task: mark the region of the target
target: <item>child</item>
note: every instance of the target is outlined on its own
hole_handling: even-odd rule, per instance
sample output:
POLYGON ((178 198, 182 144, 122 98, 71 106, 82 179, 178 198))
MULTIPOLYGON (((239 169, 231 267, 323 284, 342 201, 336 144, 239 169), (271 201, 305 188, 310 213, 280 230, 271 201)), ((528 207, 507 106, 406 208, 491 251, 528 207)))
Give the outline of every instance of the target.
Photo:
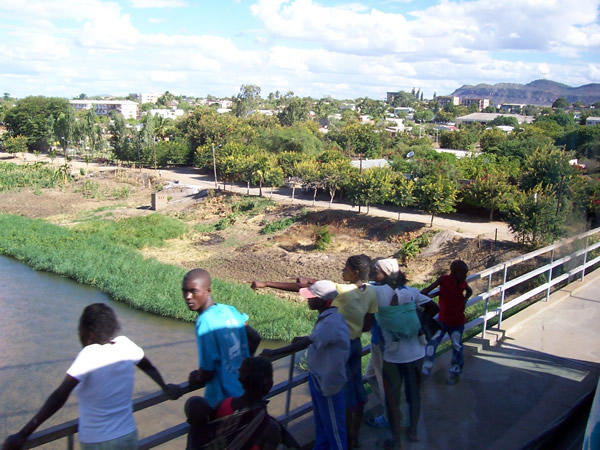
MULTIPOLYGON (((361 363, 362 349, 360 338, 362 332, 370 331, 373 315, 377 310, 377 295, 373 287, 365 283, 368 279, 371 263, 370 259, 366 254, 349 256, 342 271, 342 279, 349 284, 335 284, 338 295, 335 299, 333 305, 339 308, 340 314, 344 317, 350 333, 350 355, 347 366, 347 382, 345 386, 348 447, 358 446, 358 436, 362 419, 363 411, 367 398, 367 394, 363 384, 361 363)), ((300 276, 295 283, 252 281, 252 289, 268 287, 292 291, 297 291, 302 288, 309 286, 317 280, 300 276)))
MULTIPOLYGON (((367 424, 376 428, 389 428, 389 424, 385 412, 385 400, 382 375, 383 357, 383 338, 381 330, 376 321, 377 320, 373 320, 371 328, 371 346, 370 344, 371 355, 365 373, 365 379, 371 387, 376 405, 384 409, 383 413, 366 419, 367 424)), ((397 286, 397 277, 400 272, 403 282, 403 275, 399 270, 399 265, 395 258, 380 258, 373 261, 372 268, 369 276, 371 283, 377 294, 378 300, 389 297, 391 299, 394 294, 394 290, 397 286)))
POLYGON ((422 294, 415 288, 405 286, 406 278, 402 272, 398 271, 396 278, 397 288, 392 295, 378 296, 378 304, 379 310, 375 315, 377 322, 381 329, 383 337, 383 362, 382 373, 385 396, 386 410, 392 434, 392 440, 386 441, 384 445, 388 448, 398 448, 401 441, 401 394, 403 386, 409 409, 407 437, 412 442, 418 441, 417 428, 420 415, 420 395, 421 371, 426 348, 419 338, 420 323, 417 314, 417 308, 421 307, 427 312, 438 310, 434 302, 428 297, 422 294))
POLYGON ((313 404, 316 439, 314 448, 347 449, 347 443, 345 419, 345 404, 344 387, 347 381, 346 364, 350 354, 350 340, 349 331, 345 321, 332 302, 338 294, 336 284, 328 280, 314 282, 310 287, 300 289, 300 294, 307 299, 309 308, 320 312, 312 333, 308 336, 294 338, 290 345, 277 349, 264 349, 261 355, 267 357, 296 352, 308 347, 307 360, 309 375, 309 387, 313 404))
POLYGON ((100 302, 86 306, 79 320, 79 338, 83 348, 70 366, 62 383, 51 395, 36 415, 16 434, 8 437, 4 443, 3 448, 21 448, 34 430, 63 406, 72 390, 76 388, 76 394, 79 400, 79 420, 78 431, 82 449, 104 448, 109 449, 137 449, 137 432, 131 402, 134 379, 134 366, 138 367, 154 380, 171 399, 177 399, 181 394, 179 386, 165 384, 159 372, 144 355, 144 351, 125 336, 116 336, 120 328, 116 315, 110 307, 100 302))
POLYGON ((448 333, 451 341, 453 350, 451 364, 449 371, 448 384, 454 384, 458 381, 464 362, 463 354, 462 335, 464 329, 465 319, 464 311, 468 300, 472 294, 472 290, 466 282, 468 270, 467 264, 460 260, 454 260, 450 266, 450 275, 443 275, 429 286, 420 292, 426 295, 439 286, 439 302, 440 310, 438 318, 441 328, 431 339, 427 344, 425 360, 423 366, 423 374, 427 376, 431 374, 436 350, 445 334, 448 333))
POLYGON ((238 370, 243 359, 253 354, 258 346, 260 339, 258 333, 246 324, 248 316, 239 312, 232 306, 214 303, 211 294, 211 279, 209 273, 203 269, 193 269, 186 274, 182 283, 182 293, 187 305, 190 310, 198 312, 198 316, 196 320, 196 336, 199 359, 198 369, 191 372, 189 376, 189 384, 200 387, 206 386, 205 397, 211 406, 230 396, 238 396, 243 394, 243 389, 238 378, 238 370))
MULTIPOLYGON (((269 392, 273 384, 273 369, 270 361, 261 357, 250 357, 243 360, 239 370, 239 379, 245 392, 239 397, 229 397, 216 405, 214 409, 210 409, 207 402, 200 397, 192 397, 186 402, 185 410, 188 421, 191 425, 188 437, 188 449, 194 449, 201 448, 207 441, 211 433, 207 421, 214 419, 224 418, 235 413, 242 413, 239 418, 234 430, 230 430, 231 424, 227 422, 221 422, 227 432, 225 436, 219 436, 220 430, 215 428, 216 439, 223 438, 222 445, 227 447, 256 450, 263 450, 276 449, 283 437, 283 429, 277 420, 267 414, 266 403, 263 399, 269 392)), ((219 427, 219 421, 214 421, 211 425, 219 427)), ((215 441, 211 442, 214 448, 215 441)))

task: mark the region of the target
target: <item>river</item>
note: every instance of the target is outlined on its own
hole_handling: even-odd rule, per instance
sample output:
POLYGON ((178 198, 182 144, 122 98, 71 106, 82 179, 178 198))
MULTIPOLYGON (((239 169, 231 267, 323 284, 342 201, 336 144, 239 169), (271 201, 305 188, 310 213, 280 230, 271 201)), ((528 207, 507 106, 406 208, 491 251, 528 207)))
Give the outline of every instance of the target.
MULTIPOLYGON (((61 383, 67 369, 80 349, 77 330, 79 316, 86 305, 98 302, 108 303, 115 311, 121 324, 122 333, 142 347, 146 355, 157 367, 167 383, 180 383, 186 380, 189 372, 198 366, 193 324, 157 316, 134 310, 121 303, 113 301, 105 294, 95 289, 52 274, 36 271, 12 258, 0 257, 0 440, 19 430, 35 413, 53 390, 61 383)), ((179 400, 164 403, 135 414, 140 439, 183 421, 183 405, 188 395, 179 400)), ((76 397, 72 394, 64 407, 41 426, 38 431, 78 417, 76 397)), ((157 391, 159 387, 141 371, 136 370, 134 398, 157 391)), ((281 414, 282 399, 273 399, 269 408, 271 415, 281 414)), ((276 363, 276 383, 286 376, 285 362, 276 363)), ((165 445, 161 448, 183 448, 185 441, 181 438, 165 445)), ((65 440, 42 447, 50 449, 65 449, 65 440)), ((293 403, 294 407, 307 399, 306 395, 299 395, 293 403)), ((263 342, 260 347, 277 347, 283 343, 263 342)))

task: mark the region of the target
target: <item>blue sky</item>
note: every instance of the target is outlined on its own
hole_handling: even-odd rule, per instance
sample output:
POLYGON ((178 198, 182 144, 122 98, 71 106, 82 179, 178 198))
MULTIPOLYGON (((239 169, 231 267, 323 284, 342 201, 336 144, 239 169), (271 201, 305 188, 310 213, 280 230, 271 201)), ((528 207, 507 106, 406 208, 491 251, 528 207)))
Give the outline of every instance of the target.
POLYGON ((82 93, 124 95, 134 92, 170 92, 201 97, 208 95, 234 96, 242 84, 258 84, 263 96, 278 90, 302 96, 345 98, 369 97, 382 100, 386 91, 420 89, 428 96, 449 94, 463 84, 526 83, 543 77, 572 86, 600 82, 600 0, 453 0, 431 1, 391 0, 369 1, 303 0, 0 0, 0 91, 19 97, 38 95, 72 97, 82 93))

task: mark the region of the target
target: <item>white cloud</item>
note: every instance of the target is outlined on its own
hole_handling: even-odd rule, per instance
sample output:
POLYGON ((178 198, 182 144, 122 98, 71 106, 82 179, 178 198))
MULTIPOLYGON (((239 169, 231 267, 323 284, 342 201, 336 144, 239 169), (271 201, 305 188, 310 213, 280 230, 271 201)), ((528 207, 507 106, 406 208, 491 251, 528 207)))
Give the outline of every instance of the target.
POLYGON ((130 0, 133 8, 176 8, 189 6, 187 2, 183 0, 130 0))

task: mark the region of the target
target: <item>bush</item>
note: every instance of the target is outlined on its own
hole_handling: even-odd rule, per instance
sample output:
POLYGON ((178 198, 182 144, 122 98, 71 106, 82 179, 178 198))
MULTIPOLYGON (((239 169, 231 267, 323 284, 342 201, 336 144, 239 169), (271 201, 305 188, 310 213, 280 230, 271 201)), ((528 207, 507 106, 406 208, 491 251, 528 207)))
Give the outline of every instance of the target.
POLYGON ((268 234, 283 230, 289 227, 295 223, 298 219, 295 217, 287 217, 268 223, 264 223, 264 225, 260 232, 262 234, 268 234))
POLYGON ((313 233, 315 238, 315 249, 320 251, 324 250, 328 247, 331 242, 331 234, 326 226, 315 225, 313 233))

